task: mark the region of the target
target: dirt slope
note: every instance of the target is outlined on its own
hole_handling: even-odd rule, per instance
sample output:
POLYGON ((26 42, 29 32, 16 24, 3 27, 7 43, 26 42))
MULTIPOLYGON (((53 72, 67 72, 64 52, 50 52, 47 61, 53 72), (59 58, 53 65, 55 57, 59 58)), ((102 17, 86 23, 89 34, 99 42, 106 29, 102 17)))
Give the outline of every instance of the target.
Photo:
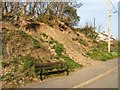
POLYGON ((27 30, 27 31, 22 28, 18 28, 14 26, 10 23, 8 22, 4 22, 2 28, 2 44, 3 56, 2 60, 3 74, 3 87, 18 87, 27 83, 30 82, 38 81, 38 77, 36 75, 34 71, 34 64, 39 62, 53 62, 57 60, 55 50, 51 47, 50 40, 46 40, 52 38, 52 42, 53 41, 63 44, 66 53, 76 62, 83 65, 92 65, 96 63, 98 62, 93 60, 92 60, 85 55, 88 50, 94 45, 91 41, 82 34, 81 33, 77 33, 72 30, 68 28, 67 29, 66 31, 61 31, 58 26, 53 28, 43 23, 40 23, 40 28, 36 30, 38 31, 36 32, 27 30), (85 46, 81 44, 77 41, 74 41, 73 38, 79 38, 79 37, 83 38, 88 44, 89 45, 85 46))
MULTIPOLYGON (((97 63, 96 62, 87 57, 84 56, 87 50, 91 49, 89 48, 94 44, 89 42, 89 46, 84 47, 84 46, 77 42, 75 42, 71 39, 74 38, 77 36, 72 30, 68 28, 68 30, 66 31, 61 31, 57 28, 51 28, 50 26, 43 24, 41 24, 41 27, 38 31, 38 33, 42 33, 41 32, 46 34, 51 37, 55 40, 64 45, 65 49, 67 54, 77 62, 84 65, 91 64, 97 63)), ((81 37, 82 37, 88 41, 91 41, 84 36, 84 35, 79 33, 81 37)))

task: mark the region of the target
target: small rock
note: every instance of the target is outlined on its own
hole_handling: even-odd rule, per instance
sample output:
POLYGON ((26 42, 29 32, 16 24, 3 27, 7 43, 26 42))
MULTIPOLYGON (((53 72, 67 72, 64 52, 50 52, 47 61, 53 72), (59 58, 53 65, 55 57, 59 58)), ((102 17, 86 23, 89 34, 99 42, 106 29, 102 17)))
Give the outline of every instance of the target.
POLYGON ((31 79, 34 81, 35 81, 39 80, 36 78, 31 79))

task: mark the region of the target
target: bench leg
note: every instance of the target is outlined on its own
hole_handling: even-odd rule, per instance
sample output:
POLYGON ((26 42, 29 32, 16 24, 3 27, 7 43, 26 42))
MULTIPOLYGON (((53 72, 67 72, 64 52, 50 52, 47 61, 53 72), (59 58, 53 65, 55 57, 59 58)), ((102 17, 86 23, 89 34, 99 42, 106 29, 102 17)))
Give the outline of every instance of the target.
POLYGON ((66 73, 67 71, 67 75, 69 75, 69 71, 67 69, 66 73))
POLYGON ((67 75, 69 75, 69 70, 68 72, 69 66, 67 64, 67 68, 66 72, 67 70, 67 75))
POLYGON ((42 71, 44 70, 41 70, 40 72, 40 76, 41 82, 43 80, 42 77, 42 71))

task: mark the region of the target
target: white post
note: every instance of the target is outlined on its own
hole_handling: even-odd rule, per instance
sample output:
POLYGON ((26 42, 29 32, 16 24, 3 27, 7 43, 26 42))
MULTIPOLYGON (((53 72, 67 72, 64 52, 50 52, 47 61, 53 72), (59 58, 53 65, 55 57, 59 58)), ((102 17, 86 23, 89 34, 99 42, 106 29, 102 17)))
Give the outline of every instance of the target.
POLYGON ((108 0, 108 52, 110 52, 110 15, 111 17, 110 12, 110 0, 108 0))

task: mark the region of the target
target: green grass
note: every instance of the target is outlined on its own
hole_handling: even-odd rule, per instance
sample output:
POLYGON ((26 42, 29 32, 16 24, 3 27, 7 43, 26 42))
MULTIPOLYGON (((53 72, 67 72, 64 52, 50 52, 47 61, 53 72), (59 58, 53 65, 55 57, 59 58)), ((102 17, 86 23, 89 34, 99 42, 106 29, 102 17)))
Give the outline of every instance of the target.
POLYGON ((64 50, 64 48, 62 44, 58 44, 53 47, 54 48, 56 53, 57 53, 58 56, 61 55, 64 50))
POLYGON ((119 57, 118 56, 116 52, 110 52, 109 54, 109 52, 97 49, 94 49, 92 50, 88 52, 87 51, 87 55, 91 57, 92 59, 104 61, 115 58, 119 57))
POLYGON ((72 59, 67 55, 63 55, 63 54, 58 57, 64 59, 64 60, 67 64, 69 67, 69 71, 73 71, 78 68, 82 67, 84 65, 79 64, 72 59))
POLYGON ((69 67, 69 71, 73 71, 73 70, 81 67, 83 66, 79 64, 69 57, 68 55, 64 54, 63 55, 64 50, 64 46, 62 44, 58 44, 58 42, 54 47, 54 49, 57 55, 57 58, 60 59, 60 58, 64 60, 67 64, 69 67))
POLYGON ((28 34, 23 31, 18 31, 18 34, 25 38, 29 38, 32 39, 33 43, 33 47, 36 49, 40 48, 41 47, 40 42, 28 34))
POLYGON ((18 31, 18 34, 25 38, 26 37, 32 37, 23 31, 18 31))
POLYGON ((35 62, 34 58, 29 55, 26 55, 23 61, 24 61, 23 64, 24 69, 26 70, 33 66, 35 62))
MULTIPOLYGON (((98 60, 104 61, 109 60, 115 58, 117 58, 119 56, 119 52, 120 50, 118 46, 118 50, 116 47, 116 50, 113 50, 109 53, 107 49, 108 45, 107 42, 100 41, 102 42, 97 42, 97 43, 96 47, 95 45, 93 49, 88 52, 87 51, 87 55, 93 59, 98 60)), ((111 45, 111 47, 112 47, 112 46, 111 45)))
POLYGON ((2 77, 0 75, 0 81, 2 81, 2 77))
POLYGON ((36 48, 36 49, 41 47, 40 44, 40 42, 38 40, 34 39, 33 40, 33 47, 36 48))
POLYGON ((1 49, 0 54, 1 57, 3 54, 1 49))
POLYGON ((83 46, 88 46, 88 45, 87 41, 82 39, 81 37, 79 40, 79 43, 85 45, 83 46))

